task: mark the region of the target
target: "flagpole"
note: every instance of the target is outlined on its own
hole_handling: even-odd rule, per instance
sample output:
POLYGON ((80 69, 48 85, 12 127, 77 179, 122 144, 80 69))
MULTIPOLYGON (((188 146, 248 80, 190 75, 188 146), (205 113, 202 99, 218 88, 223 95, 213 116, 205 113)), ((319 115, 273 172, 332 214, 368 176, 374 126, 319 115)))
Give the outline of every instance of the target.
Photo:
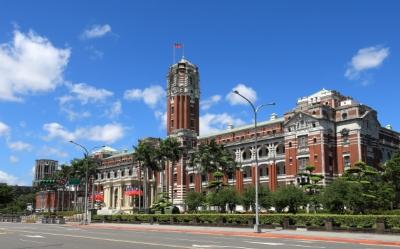
POLYGON ((175 46, 176 47, 174 43, 173 46, 173 61, 172 59, 173 63, 171 64, 175 64, 175 48, 176 50, 175 46))
POLYGON ((182 58, 186 57, 185 56, 185 47, 183 43, 182 45, 182 58))

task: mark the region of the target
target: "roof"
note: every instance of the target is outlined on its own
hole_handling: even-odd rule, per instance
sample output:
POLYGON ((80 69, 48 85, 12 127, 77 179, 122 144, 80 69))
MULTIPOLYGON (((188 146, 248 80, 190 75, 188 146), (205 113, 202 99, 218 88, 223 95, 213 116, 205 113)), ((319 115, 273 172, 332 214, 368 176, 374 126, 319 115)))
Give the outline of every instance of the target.
MULTIPOLYGON (((206 135, 200 136, 198 136, 198 139, 202 139, 216 136, 226 134, 240 131, 250 129, 254 127, 254 124, 250 124, 242 126, 233 129, 227 130, 223 130, 219 132, 211 133, 206 135)), ((260 122, 257 123, 258 127, 264 126, 266 125, 278 123, 282 123, 284 122, 284 118, 282 116, 281 118, 277 118, 273 120, 269 120, 260 122)))
POLYGON ((128 151, 127 150, 120 152, 116 153, 111 156, 105 158, 103 159, 108 159, 106 160, 119 157, 132 155, 134 151, 130 150, 132 151, 128 151))
POLYGON ((92 154, 101 153, 114 153, 118 152, 117 150, 108 146, 103 146, 105 147, 102 147, 98 149, 92 151, 92 154))
POLYGON ((323 88, 323 89, 311 95, 303 97, 298 99, 298 103, 301 102, 312 100, 312 99, 317 98, 317 99, 322 97, 325 96, 333 95, 331 94, 335 91, 330 90, 327 90, 323 88))

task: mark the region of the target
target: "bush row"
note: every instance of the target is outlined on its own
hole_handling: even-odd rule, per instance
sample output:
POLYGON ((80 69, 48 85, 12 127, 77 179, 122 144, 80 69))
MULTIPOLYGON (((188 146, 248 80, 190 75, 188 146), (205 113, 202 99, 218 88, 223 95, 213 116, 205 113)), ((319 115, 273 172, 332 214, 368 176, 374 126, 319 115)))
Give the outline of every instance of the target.
MULTIPOLYGON (((333 227, 342 229, 353 228, 376 228, 376 223, 384 223, 387 229, 400 230, 400 215, 344 215, 322 214, 262 214, 260 217, 260 224, 266 226, 283 226, 285 222, 286 225, 298 227, 324 227, 326 221, 331 221, 333 227)), ((132 215, 95 215, 91 218, 93 222, 109 222, 132 223, 144 223, 151 222, 160 223, 193 224, 237 226, 248 226, 253 224, 255 219, 255 214, 180 214, 176 215, 160 214, 136 214, 132 215)))

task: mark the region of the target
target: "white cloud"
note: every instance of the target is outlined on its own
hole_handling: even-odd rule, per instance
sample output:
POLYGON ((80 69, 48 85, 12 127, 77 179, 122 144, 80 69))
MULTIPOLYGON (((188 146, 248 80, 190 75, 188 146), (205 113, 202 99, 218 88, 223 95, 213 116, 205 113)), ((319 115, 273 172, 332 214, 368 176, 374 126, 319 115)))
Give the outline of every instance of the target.
POLYGON ((26 183, 22 181, 18 178, 15 176, 9 174, 5 172, 0 170, 0 183, 6 183, 10 185, 27 185, 26 183))
POLYGON ((9 126, 4 123, 0 121, 0 137, 5 136, 7 136, 9 134, 10 130, 9 126))
POLYGON ((66 83, 66 86, 69 88, 70 94, 59 97, 58 100, 61 112, 67 114, 68 119, 72 121, 79 118, 86 118, 91 116, 90 112, 86 110, 76 110, 75 105, 75 101, 79 101, 81 105, 85 105, 89 103, 105 103, 106 99, 114 95, 114 93, 105 89, 93 87, 84 83, 74 84, 70 83, 66 83))
POLYGON ((154 114, 157 120, 160 122, 159 127, 161 130, 166 129, 167 123, 167 112, 163 112, 163 111, 158 110, 154 112, 154 114))
POLYGON ((13 164, 15 164, 19 162, 19 158, 13 155, 12 154, 9 158, 9 161, 13 164))
POLYGON ((69 131, 62 126, 61 124, 57 123, 48 123, 43 125, 43 129, 48 133, 46 137, 48 139, 60 139, 64 141, 68 141, 82 139, 99 142, 113 143, 120 139, 124 136, 124 127, 119 124, 113 123, 102 126, 80 127, 73 131, 69 131))
POLYGON ((349 79, 357 79, 360 77, 360 73, 366 70, 376 68, 380 66, 383 62, 390 54, 389 48, 385 48, 380 46, 374 46, 365 48, 359 50, 355 56, 354 56, 349 64, 347 69, 345 73, 345 77, 349 79))
POLYGON ((64 158, 69 156, 67 152, 60 150, 60 149, 47 146, 43 146, 38 152, 38 156, 41 157, 49 157, 54 156, 64 158))
POLYGON ((99 102, 103 101, 109 97, 113 96, 114 93, 105 89, 100 88, 96 88, 92 86, 88 85, 84 83, 79 83, 77 84, 67 84, 68 87, 72 95, 72 96, 67 95, 60 98, 60 103, 65 103, 74 99, 78 99, 82 104, 99 102))
POLYGON ((9 101, 22 101, 22 95, 43 92, 53 91, 57 86, 63 82, 63 72, 68 63, 70 55, 70 49, 62 49, 54 47, 50 41, 46 38, 38 35, 31 31, 25 34, 17 30, 14 33, 13 41, 6 43, 0 44, 0 100, 9 101))
POLYGON ((72 132, 67 131, 61 124, 55 123, 48 123, 43 125, 43 129, 48 132, 47 138, 51 139, 56 138, 63 139, 61 140, 68 141, 74 140, 76 139, 76 135, 72 132))
POLYGON ((76 111, 73 109, 73 105, 66 105, 64 106, 60 106, 60 110, 66 114, 68 119, 71 121, 78 119, 85 118, 87 118, 91 116, 91 113, 88 111, 76 111))
POLYGON ((231 92, 226 95, 226 98, 231 105, 235 105, 246 104, 248 103, 241 97, 234 93, 233 92, 233 91, 237 91, 242 95, 254 103, 257 99, 257 95, 256 91, 249 87, 243 84, 239 84, 233 88, 231 92))
POLYGON ((124 94, 124 99, 129 100, 143 100, 145 104, 147 104, 149 107, 153 108, 159 103, 160 103, 165 100, 165 95, 166 95, 165 91, 162 87, 158 85, 154 85, 144 89, 143 90, 139 89, 134 89, 126 90, 124 94))
POLYGON ((221 100, 221 96, 219 95, 214 95, 212 96, 207 99, 203 100, 200 102, 200 106, 202 110, 207 110, 211 107, 216 104, 221 100))
POLYGON ((84 128, 77 130, 77 134, 83 134, 79 137, 87 136, 89 140, 103 142, 112 143, 121 138, 124 136, 124 128, 119 124, 107 124, 103 126, 95 126, 88 128, 84 128))
POLYGON ((111 32, 111 26, 108 24, 104 24, 106 25, 94 25, 88 29, 84 30, 81 36, 82 39, 86 39, 99 38, 105 35, 110 32, 111 32))
POLYGON ((119 116, 122 112, 122 106, 121 101, 117 101, 113 103, 112 104, 105 112, 105 115, 109 117, 110 118, 114 118, 119 116))
POLYGON ((13 142, 9 142, 8 145, 9 148, 15 151, 30 151, 32 148, 33 147, 29 144, 22 141, 17 141, 13 142))
POLYGON ((85 49, 88 53, 89 54, 89 58, 92 60, 102 59, 104 56, 104 52, 101 51, 97 49, 92 45, 91 46, 87 46, 85 49))
POLYGON ((228 124, 229 125, 240 126, 244 124, 245 122, 239 118, 235 118, 227 113, 217 114, 206 113, 205 115, 200 116, 200 133, 201 135, 205 135, 211 133, 219 132, 219 131, 227 129, 228 124))

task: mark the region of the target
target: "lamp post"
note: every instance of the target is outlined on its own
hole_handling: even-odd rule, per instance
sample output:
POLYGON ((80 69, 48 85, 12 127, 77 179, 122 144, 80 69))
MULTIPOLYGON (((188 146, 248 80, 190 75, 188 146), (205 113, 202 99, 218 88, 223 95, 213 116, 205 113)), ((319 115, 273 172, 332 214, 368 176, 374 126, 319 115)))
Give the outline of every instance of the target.
MULTIPOLYGON (((87 220, 88 212, 88 159, 89 153, 87 149, 82 145, 71 140, 72 141, 68 141, 71 143, 78 146, 83 149, 84 153, 85 163, 85 186, 84 211, 84 224, 87 225, 88 223, 88 218, 87 220)), ((94 147, 92 150, 96 148, 100 148, 98 147, 94 147)))
POLYGON ((84 150, 85 166, 85 187, 84 210, 84 224, 86 225, 88 224, 87 213, 88 210, 87 205, 88 184, 88 164, 87 160, 89 153, 87 149, 82 145, 75 142, 71 140, 69 142, 78 146, 84 150))
POLYGON ((263 104, 256 107, 255 106, 250 100, 241 94, 240 95, 239 91, 236 90, 232 92, 234 93, 241 97, 249 103, 254 113, 254 125, 255 139, 254 143, 255 157, 255 205, 256 221, 254 225, 254 232, 258 233, 262 232, 259 226, 259 210, 258 189, 258 185, 259 180, 258 173, 258 157, 257 144, 258 140, 257 127, 257 114, 260 109, 266 106, 275 105, 275 103, 273 103, 263 104))

